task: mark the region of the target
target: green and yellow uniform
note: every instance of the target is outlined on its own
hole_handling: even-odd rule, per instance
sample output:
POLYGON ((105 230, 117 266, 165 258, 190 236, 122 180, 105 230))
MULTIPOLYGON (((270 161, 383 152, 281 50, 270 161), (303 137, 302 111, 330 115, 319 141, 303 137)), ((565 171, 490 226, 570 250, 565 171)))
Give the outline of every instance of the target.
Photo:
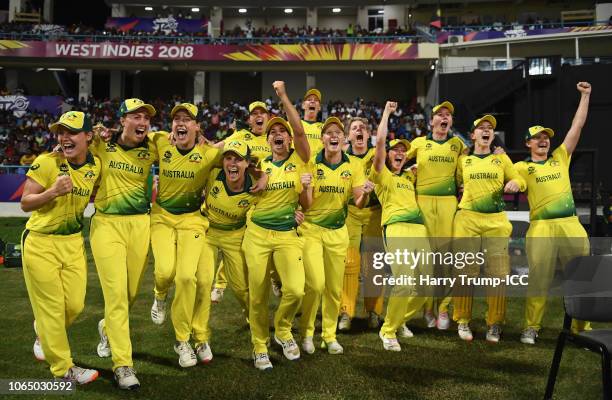
POLYGON ((235 140, 244 142, 248 145, 251 150, 251 158, 259 162, 271 155, 271 150, 269 144, 268 144, 266 135, 263 133, 258 135, 246 129, 242 129, 235 132, 229 137, 224 140, 226 142, 235 141, 235 140))
MULTIPOLYGON (((562 143, 547 160, 538 162, 528 159, 515 164, 517 171, 527 183, 527 195, 530 208, 530 224, 527 234, 527 254, 530 267, 529 276, 529 296, 526 301, 525 325, 538 331, 541 327, 541 322, 545 311, 547 291, 554 276, 557 260, 563 266, 573 258, 589 254, 589 243, 587 234, 577 217, 569 176, 569 168, 571 157, 562 143)), ((574 321, 573 326, 575 330, 588 329, 588 325, 580 321, 574 321)))
POLYGON ((234 192, 228 187, 225 172, 218 168, 211 171, 207 181, 205 202, 202 206, 201 212, 209 221, 210 225, 207 235, 207 246, 206 251, 215 266, 220 252, 223 258, 225 275, 241 306, 248 316, 248 305, 249 299, 247 266, 245 261, 244 254, 241 248, 246 227, 247 213, 255 203, 258 197, 249 192, 254 180, 247 174, 244 187, 240 192, 234 192))
POLYGON ((352 158, 342 152, 341 163, 331 165, 325 160, 324 153, 322 149, 308 166, 309 171, 313 177, 313 203, 305 214, 305 222, 297 229, 304 240, 305 295, 302 304, 302 314, 300 325, 302 337, 313 337, 316 314, 322 300, 322 337, 325 342, 332 342, 336 340, 336 324, 340 307, 344 270, 344 263, 349 242, 348 232, 345 223, 348 212, 348 203, 354 188, 363 186, 365 179, 362 162, 357 158, 352 158))
POLYGON ((220 150, 207 145, 195 145, 191 150, 182 150, 170 143, 167 132, 157 132, 151 136, 158 152, 159 164, 159 176, 157 197, 151 213, 151 245, 155 260, 155 297, 164 301, 173 281, 176 286, 171 315, 177 341, 188 341, 192 333, 197 344, 208 342, 208 321, 210 309, 210 298, 209 293, 214 273, 214 266, 204 254, 208 221, 200 212, 201 198, 210 170, 219 159, 220 150))
POLYGON ((84 165, 73 165, 57 152, 37 157, 28 171, 27 176, 46 190, 52 187, 58 177, 65 175, 70 176, 73 186, 71 193, 56 198, 32 213, 26 224, 26 228, 22 236, 22 256, 24 276, 45 357, 54 376, 62 378, 73 365, 66 329, 71 325, 83 309, 87 282, 87 265, 82 234, 83 220, 83 213, 89 201, 100 175, 101 162, 89 152, 84 165))
MULTIPOLYGON (((485 155, 465 155, 460 157, 457 173, 458 182, 463 182, 464 191, 454 223, 455 251, 467 252, 475 254, 486 249, 486 262, 484 272, 487 277, 505 277, 510 271, 508 251, 508 240, 513 229, 504 210, 503 192, 506 183, 513 179, 519 186, 521 191, 525 191, 525 181, 519 175, 506 154, 487 154, 485 155)), ((486 321, 488 326, 504 322, 506 308, 505 289, 503 285, 496 288, 487 288, 488 311, 486 321)), ((456 287, 453 299, 454 306, 453 319, 461 323, 469 323, 472 316, 472 306, 473 300, 472 287, 456 287)), ((472 262, 454 273, 475 277, 480 275, 480 265, 472 262)))
MULTIPOLYGON (((457 196, 456 171, 459 157, 464 151, 466 147, 460 138, 452 136, 440 141, 434 139, 431 132, 427 136, 419 137, 412 141, 407 156, 409 160, 415 158, 418 168, 418 178, 416 183, 417 201, 423 216, 429 237, 431 247, 435 251, 445 252, 450 250, 453 224, 457 207, 457 196)), ((448 312, 448 306, 451 300, 450 289, 446 288, 437 299, 439 313, 448 312)), ((437 277, 448 277, 450 272, 446 266, 436 265, 433 270, 437 277)), ((430 297, 426 305, 426 310, 433 310, 434 304, 434 298, 430 297)))
POLYGON ((139 146, 132 148, 117 143, 117 134, 107 144, 96 139, 90 147, 91 151, 100 158, 102 176, 95 200, 96 212, 91 221, 90 241, 105 300, 105 330, 112 349, 113 369, 122 366, 133 366, 131 341, 129 331, 129 308, 134 301, 147 263, 150 235, 150 200, 149 179, 152 165, 157 159, 157 148, 148 136, 139 146))
POLYGON ((302 120, 301 123, 308 141, 311 150, 311 154, 316 154, 324 148, 323 144, 321 140, 321 130, 323 126, 323 123, 318 121, 313 122, 302 120))
MULTIPOLYGON (((352 198, 349 202, 346 224, 349 236, 349 246, 347 251, 342 295, 341 312, 348 314, 350 318, 354 317, 359 289, 359 275, 361 271, 362 257, 362 238, 366 238, 366 245, 364 251, 368 252, 364 265, 364 306, 366 313, 373 312, 379 315, 383 313, 383 293, 378 286, 372 285, 372 279, 375 273, 369 256, 371 252, 382 251, 381 208, 375 193, 370 193, 368 202, 364 208, 360 209, 355 206, 352 198)), ((369 176, 375 151, 370 145, 364 154, 356 155, 350 146, 347 152, 351 158, 361 159, 365 177, 369 176)))
MULTIPOLYGON (((374 190, 382 206, 382 222, 385 250, 388 254, 406 250, 412 252, 429 250, 426 228, 423 224, 423 218, 418 206, 415 195, 414 183, 415 177, 411 172, 407 171, 397 174, 393 173, 385 165, 379 173, 372 167, 371 178, 376 185, 374 190)), ((381 335, 387 338, 395 338, 398 329, 417 312, 421 310, 427 298, 409 286, 395 285, 388 300, 385 321, 380 331, 381 335)), ((406 264, 390 263, 393 276, 398 277, 405 275, 416 277, 420 274, 428 274, 427 265, 422 264, 412 268, 406 264)))
POLYGON ((304 268, 302 262, 303 240, 297 234, 294 213, 298 206, 299 194, 302 190, 301 177, 305 164, 295 151, 291 150, 286 160, 273 161, 271 155, 261 162, 261 170, 268 175, 267 185, 253 211, 244 236, 242 248, 244 252, 248 270, 249 294, 249 318, 254 349, 256 353, 267 353, 267 343, 269 336, 268 304, 270 285, 270 267, 268 261, 272 257, 282 284, 282 297, 274 319, 276 337, 282 340, 292 339, 291 328, 293 319, 298 309, 304 294, 304 268))

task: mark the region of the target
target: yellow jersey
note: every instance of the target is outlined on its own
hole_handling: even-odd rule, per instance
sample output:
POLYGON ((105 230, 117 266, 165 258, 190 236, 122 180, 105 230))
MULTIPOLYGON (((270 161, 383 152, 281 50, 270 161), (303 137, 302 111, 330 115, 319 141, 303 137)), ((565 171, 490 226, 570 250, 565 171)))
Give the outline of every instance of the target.
POLYGON ((255 206, 251 218, 252 222, 264 228, 279 231, 287 231, 295 228, 296 225, 294 213, 298 206, 299 199, 299 195, 302 191, 301 178, 301 174, 305 172, 306 166, 295 150, 291 150, 287 159, 278 161, 272 161, 272 156, 267 157, 261 164, 261 168, 268 177, 268 181, 266 187, 255 206))
POLYGON ((305 220, 320 226, 331 229, 337 229, 344 226, 348 211, 348 202, 352 195, 352 189, 364 185, 365 179, 363 164, 358 158, 352 158, 343 152, 340 164, 329 164, 324 157, 324 150, 321 150, 314 158, 307 168, 313 175, 313 202, 310 208, 305 212, 305 220))
POLYGON ((71 193, 58 197, 32 213, 26 224, 26 229, 43 234, 68 235, 81 232, 83 225, 83 213, 91 197, 95 185, 100 177, 101 161, 90 153, 87 154, 86 162, 82 165, 74 165, 70 163, 60 153, 52 153, 39 156, 35 159, 26 175, 47 190, 53 185, 59 176, 67 175, 71 178, 73 186, 71 193))
POLYGON ((97 211, 107 214, 132 215, 149 213, 150 208, 150 200, 151 196, 149 179, 152 164, 157 160, 157 149, 151 140, 152 134, 149 134, 138 147, 132 148, 120 145, 117 141, 118 135, 114 135, 110 142, 104 142, 96 138, 90 147, 92 153, 100 158, 102 165, 100 185, 96 195, 94 204, 97 211))
POLYGON ((404 171, 399 174, 392 173, 385 164, 380 172, 376 172, 375 168, 372 168, 370 175, 372 182, 375 183, 375 192, 382 206, 382 210, 381 225, 383 226, 399 222, 418 224, 423 224, 423 220, 421 212, 416 201, 414 183, 415 177, 411 171, 404 171))
POLYGON ((255 164, 262 161, 272 154, 271 149, 267 141, 267 138, 265 134, 257 135, 246 129, 242 129, 233 133, 233 134, 224 140, 226 143, 233 140, 244 141, 249 147, 251 151, 251 157, 255 162, 255 164))
POLYGON ((200 208, 203 191, 210 172, 214 165, 219 162, 221 150, 208 145, 195 145, 192 149, 185 152, 168 141, 168 132, 161 131, 153 134, 152 139, 158 152, 159 164, 159 178, 156 202, 164 209, 173 214, 181 214, 196 211, 200 208))
POLYGON ((407 159, 416 158, 416 162, 418 166, 418 178, 416 184, 417 194, 433 196, 456 196, 457 192, 456 174, 457 164, 459 159, 466 147, 462 140, 458 137, 448 137, 443 141, 438 141, 434 140, 430 132, 427 136, 419 137, 413 140, 407 155, 407 159))
POLYGON ((562 143, 546 161, 533 162, 530 158, 515 164, 516 169, 526 182, 527 188, 527 194, 530 210, 530 220, 561 218, 577 215, 570 182, 569 169, 571 157, 562 143))
MULTIPOLYGON (((347 153, 351 158, 356 158, 361 160, 364 170, 364 176, 369 178, 371 171, 372 164, 376 152, 374 147, 372 147, 368 142, 368 150, 364 154, 358 155, 353 152, 352 146, 349 146, 347 153)), ((367 203, 364 208, 368 208, 381 205, 377 197, 375 192, 371 192, 367 203)), ((349 201, 349 205, 355 205, 353 197, 349 201)))
MULTIPOLYGON (((497 213, 503 211, 505 207, 505 203, 503 199, 504 187, 507 182, 514 179, 519 185, 520 191, 524 191, 526 187, 524 179, 517 172, 507 154, 488 154, 486 155, 462 155, 459 160, 457 171, 457 178, 458 182, 463 182, 464 188, 463 195, 458 207, 464 209, 484 213, 497 213)), ((420 175, 420 169, 418 173, 420 175)))
POLYGON ((228 231, 239 229, 246 225, 247 212, 256 201, 257 196, 249 192, 250 188, 253 184, 253 180, 247 172, 244 188, 239 192, 232 192, 227 183, 225 173, 223 169, 216 168, 211 171, 207 180, 205 201, 202 205, 201 214, 208 218, 211 228, 228 231))
POLYGON ((311 154, 316 154, 324 148, 323 144, 321 140, 321 131, 323 124, 322 122, 312 122, 301 120, 302 125, 310 147, 311 154))

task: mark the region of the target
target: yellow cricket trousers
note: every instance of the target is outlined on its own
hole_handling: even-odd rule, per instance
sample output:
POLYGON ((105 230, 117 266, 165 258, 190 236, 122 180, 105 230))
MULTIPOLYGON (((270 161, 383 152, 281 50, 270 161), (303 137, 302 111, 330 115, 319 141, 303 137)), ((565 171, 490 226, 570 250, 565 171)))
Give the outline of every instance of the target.
MULTIPOLYGON (((188 341, 192 330, 192 320, 196 311, 195 307, 197 286, 206 284, 206 282, 198 282, 196 275, 199 265, 200 258, 205 245, 208 220, 200 214, 199 210, 194 212, 177 215, 170 213, 158 205, 154 203, 151 216, 151 244, 155 262, 155 296, 161 300, 165 300, 170 286, 175 282, 175 293, 172 305, 171 316, 177 341, 188 341)), ((201 268, 207 268, 204 264, 201 268)))
POLYGON ((90 237, 90 242, 103 293, 105 306, 105 329, 112 350, 113 370, 122 366, 133 366, 129 324, 129 309, 135 300, 147 263, 150 235, 150 218, 149 214, 125 215, 118 215, 106 214, 97 211, 91 220, 90 237))
MULTIPOLYGON (((453 250, 455 254, 462 252, 475 254, 481 251, 484 253, 485 266, 483 275, 480 274, 481 265, 476 262, 466 264, 464 268, 460 269, 455 268, 455 275, 460 283, 459 276, 475 277, 504 278, 510 271, 508 248, 509 238, 512 232, 512 227, 505 212, 493 213, 483 213, 462 209, 457 212, 454 223, 454 235, 453 250)), ((469 323, 472 317, 473 291, 473 286, 456 284, 453 295, 453 319, 459 323, 469 323)), ((506 308, 505 285, 496 287, 486 286, 488 308, 486 322, 488 326, 498 323, 503 323, 505 319, 506 308)))
MULTIPOLYGON (((385 338, 396 338, 396 331, 407 321, 422 309, 427 299, 425 293, 427 289, 420 288, 418 284, 414 285, 404 284, 395 284, 392 289, 387 302, 387 309, 384 322, 380 332, 385 338)), ((426 254, 430 249, 425 225, 399 222, 388 225, 383 228, 383 235, 386 253, 395 254, 398 250, 402 253, 406 250, 411 253, 419 252, 426 254)), ((392 278, 413 277, 418 283, 420 275, 432 275, 431 266, 424 262, 415 266, 401 262, 391 262, 392 278)))
POLYGON ((342 293, 345 263, 349 241, 348 232, 346 226, 336 229, 328 229, 305 221, 298 229, 299 234, 304 238, 303 260, 305 275, 305 293, 302 303, 300 325, 301 337, 312 337, 314 334, 316 314, 320 303, 322 303, 322 337, 325 342, 329 343, 336 340, 336 329, 342 293))
POLYGON ((23 272, 29 297, 32 307, 42 347, 51 372, 55 377, 62 377, 74 365, 72 359, 66 330, 83 310, 87 280, 87 266, 82 235, 80 232, 72 235, 49 235, 26 230, 22 235, 22 250, 23 272))
MULTIPOLYGON (((241 248, 245 231, 245 227, 236 230, 230 231, 216 229, 211 227, 207 233, 207 246, 208 246, 213 265, 218 265, 219 252, 222 255, 223 263, 219 265, 216 276, 215 287, 219 287, 219 278, 222 273, 223 281, 229 284, 245 314, 248 316, 248 273, 244 254, 241 248)), ((227 287, 224 284, 223 288, 227 287)))
POLYGON ((249 221, 246 229, 242 246, 247 264, 249 288, 249 318, 253 345, 255 353, 267 353, 267 343, 269 339, 269 331, 268 306, 270 291, 270 266, 269 259, 272 257, 282 284, 282 296, 274 318, 275 334, 278 338, 285 341, 293 338, 291 330, 293 320, 300 306, 304 293, 305 277, 302 259, 303 241, 296 230, 284 231, 277 231, 264 228, 249 221))
MULTIPOLYGON (((383 291, 372 283, 373 276, 379 272, 372 268, 371 253, 366 258, 362 264, 362 238, 368 243, 367 247, 378 247, 377 251, 383 251, 380 205, 369 208, 360 209, 349 204, 346 222, 349 238, 349 246, 347 250, 340 312, 347 313, 351 318, 355 316, 355 311, 359 289, 359 277, 363 263, 364 306, 366 313, 372 311, 382 315, 384 298, 383 291)), ((367 250, 375 250, 371 248, 367 250)))
MULTIPOLYGON (((436 251, 444 253, 451 250, 451 246, 453 231, 453 224, 458 204, 456 196, 439 196, 417 195, 417 202, 424 218, 424 224, 427 230, 432 251, 436 251)), ((425 311, 433 311, 434 307, 434 302, 437 302, 437 309, 438 313, 448 312, 448 308, 452 299, 450 286, 436 292, 436 296, 428 297, 425 307, 425 311)), ((452 277, 452 271, 448 266, 440 265, 433 265, 434 271, 434 275, 439 278, 452 277)))
MULTIPOLYGON (((526 237, 526 248, 529 266, 529 281, 528 296, 526 300, 525 315, 525 326, 537 330, 541 329, 541 324, 545 310, 548 290, 554 277, 557 261, 563 267, 575 257, 589 255, 590 249, 588 237, 586 232, 576 216, 571 217, 531 221, 526 237)), ((590 323, 583 321, 574 320, 571 327, 575 331, 590 330, 590 323)))

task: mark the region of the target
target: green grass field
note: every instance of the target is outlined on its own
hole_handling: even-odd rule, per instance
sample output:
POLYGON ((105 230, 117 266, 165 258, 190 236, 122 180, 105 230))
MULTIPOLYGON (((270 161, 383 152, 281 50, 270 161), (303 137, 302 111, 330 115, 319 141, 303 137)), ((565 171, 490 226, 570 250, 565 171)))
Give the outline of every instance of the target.
MULTIPOLYGON (((484 305, 481 299, 475 304, 475 316, 481 317, 472 325, 477 339, 471 343, 460 342, 454 329, 443 333, 436 330, 425 330, 422 319, 411 321, 415 338, 401 340, 403 351, 399 353, 384 352, 376 331, 365 331, 365 320, 356 320, 352 332, 338 336, 345 349, 345 355, 332 356, 321 350, 296 362, 286 361, 276 346, 270 351, 275 368, 270 372, 259 372, 252 367, 250 336, 237 303, 229 292, 221 304, 214 306, 211 317, 213 362, 206 366, 201 365, 188 369, 179 368, 173 348, 174 338, 170 321, 159 327, 151 323, 149 315, 152 298, 153 274, 152 263, 148 268, 139 296, 131 312, 131 329, 135 366, 142 386, 139 391, 127 394, 116 389, 113 383, 110 359, 98 359, 95 349, 98 341, 97 322, 103 315, 103 299, 94 264, 89 255, 89 276, 85 310, 69 331, 74 360, 80 365, 98 369, 102 375, 95 383, 77 389, 74 398, 99 399, 131 397, 145 399, 204 398, 223 399, 262 398, 285 399, 382 399, 392 398, 415 399, 534 399, 542 397, 557 335, 562 322, 562 307, 560 299, 555 299, 550 306, 544 322, 545 327, 536 346, 526 346, 519 342, 523 305, 522 299, 509 299, 507 322, 502 342, 494 346, 484 341, 484 305)), ((0 268, 1 317, 0 330, 0 379, 47 379, 51 377, 47 365, 35 360, 32 353, 34 334, 32 327, 32 314, 21 270, 0 268)), ((558 399, 593 399, 602 397, 599 357, 582 349, 569 346, 565 351, 555 393, 558 399)), ((18 241, 26 219, 0 218, 0 239, 18 241)))

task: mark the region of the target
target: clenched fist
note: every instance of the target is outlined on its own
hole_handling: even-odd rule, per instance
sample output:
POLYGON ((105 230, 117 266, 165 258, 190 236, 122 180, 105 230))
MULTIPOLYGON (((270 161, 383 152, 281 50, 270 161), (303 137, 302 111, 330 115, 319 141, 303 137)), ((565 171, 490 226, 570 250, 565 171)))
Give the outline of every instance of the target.
POLYGON ((278 97, 281 98, 286 95, 285 82, 283 81, 274 81, 272 85, 278 97))
POLYGON ((301 183, 303 187, 304 188, 309 188, 312 182, 312 174, 308 173, 305 173, 301 175, 301 183))
POLYGON ((591 84, 587 82, 579 82, 577 85, 577 90, 583 94, 587 94, 587 95, 591 93, 591 84))
POLYGON ((73 185, 72 181, 69 175, 63 175, 58 177, 56 181, 52 187, 53 192, 59 197, 67 194, 72 191, 73 185))
POLYGON ((397 102, 387 101, 385 107, 384 112, 389 113, 389 114, 395 112, 397 109, 397 102))

